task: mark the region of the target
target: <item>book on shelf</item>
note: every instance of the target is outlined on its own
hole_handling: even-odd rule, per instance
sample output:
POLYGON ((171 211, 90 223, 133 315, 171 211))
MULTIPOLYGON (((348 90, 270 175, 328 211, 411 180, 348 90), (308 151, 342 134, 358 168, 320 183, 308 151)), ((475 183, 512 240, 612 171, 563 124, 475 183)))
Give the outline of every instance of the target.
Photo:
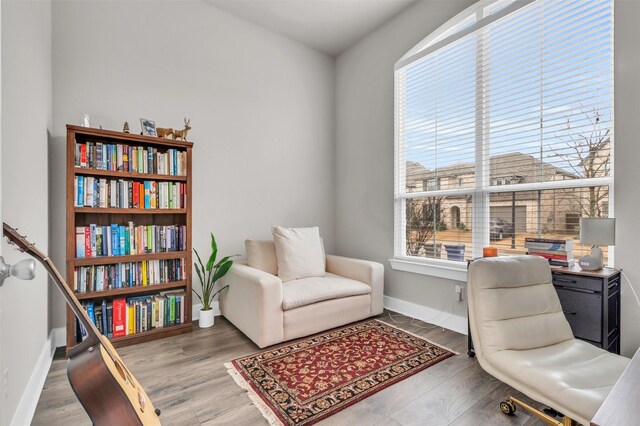
POLYGON ((571 267, 575 265, 575 261, 574 259, 570 259, 565 261, 561 260, 548 259, 550 266, 555 267, 571 267))
MULTIPOLYGON (((159 328, 179 325, 186 322, 186 292, 182 290, 164 292, 148 295, 125 298, 121 297, 112 299, 94 300, 82 303, 82 307, 87 313, 91 321, 102 334, 109 338, 114 338, 141 333, 159 328)), ((86 336, 86 331, 76 318, 75 328, 76 332, 76 344, 86 336)))
POLYGON ((574 243, 572 239, 553 239, 535 238, 529 237, 525 239, 525 248, 538 251, 564 251, 569 252, 573 251, 574 247, 574 243))
POLYGON ((569 260, 574 259, 573 252, 559 251, 554 251, 532 250, 528 250, 528 254, 533 255, 537 255, 548 259, 557 260, 562 260, 566 261, 569 260))
POLYGON ((126 310, 127 310, 125 298, 116 298, 112 300, 113 310, 113 337, 121 337, 126 335, 126 310))
POLYGON ((187 151, 171 148, 162 151, 156 147, 144 147, 125 144, 109 144, 88 141, 84 143, 75 142, 75 151, 74 166, 80 168, 86 168, 99 170, 144 173, 178 176, 186 176, 187 170, 187 151))
POLYGON ((86 306, 87 314, 90 320, 95 324, 96 320, 95 322, 94 304, 93 302, 89 302, 86 306))
POLYGON ((74 193, 75 207, 112 208, 173 209, 185 208, 187 204, 186 183, 182 182, 159 182, 146 180, 142 182, 122 179, 111 179, 79 175, 74 178, 74 193))
POLYGON ((169 259, 149 260, 134 262, 126 262, 103 265, 78 266, 74 268, 73 290, 78 293, 84 293, 126 288, 157 285, 172 282, 181 281, 186 278, 185 258, 169 259))
POLYGON ((538 256, 545 258, 549 262, 550 266, 561 267, 570 267, 575 265, 575 260, 573 257, 569 258, 559 256, 547 255, 542 254, 533 252, 529 252, 526 254, 538 256))

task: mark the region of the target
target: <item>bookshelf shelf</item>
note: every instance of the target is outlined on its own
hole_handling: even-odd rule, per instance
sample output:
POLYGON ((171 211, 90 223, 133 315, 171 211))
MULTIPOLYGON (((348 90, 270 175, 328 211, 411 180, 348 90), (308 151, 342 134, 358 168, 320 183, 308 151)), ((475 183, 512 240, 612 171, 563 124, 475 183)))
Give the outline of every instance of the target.
POLYGON ((72 261, 75 266, 98 265, 126 262, 136 262, 146 260, 173 259, 180 258, 185 258, 189 252, 183 251, 172 251, 170 252, 151 253, 145 254, 139 254, 120 256, 105 256, 85 258, 74 258, 72 261))
MULTIPOLYGON (((118 347, 189 332, 192 327, 192 294, 191 290, 192 240, 191 236, 192 216, 192 143, 76 126, 67 124, 66 194, 67 228, 66 260, 67 281, 71 287, 86 288, 100 288, 108 282, 113 283, 113 272, 115 267, 117 281, 143 273, 168 281, 161 284, 127 287, 91 292, 74 292, 77 299, 83 303, 93 304, 97 308, 105 301, 109 319, 115 313, 115 303, 112 311, 110 306, 114 298, 127 298, 126 309, 133 317, 126 317, 131 325, 130 318, 140 321, 140 329, 151 328, 145 331, 111 339, 114 346, 118 347), (142 322, 143 315, 136 317, 136 303, 142 313, 159 300, 159 306, 174 307, 181 315, 181 324, 152 328, 153 316, 149 312, 146 322, 142 322), (120 253, 124 252, 122 241, 139 244, 138 238, 145 238, 155 244, 155 253, 136 254, 120 256, 95 256, 95 254, 112 253, 111 245, 120 243, 120 253), (157 208, 132 208, 137 202, 137 185, 141 185, 139 202, 154 206, 171 199, 171 192, 174 185, 173 201, 179 195, 178 203, 182 208, 163 209, 157 208), (129 206, 130 208, 96 207, 79 207, 75 204, 79 196, 86 205, 98 205, 98 197, 103 197, 114 206, 129 206), (82 242, 82 227, 85 228, 85 253, 94 257, 76 258, 76 240, 79 235, 82 242), (122 170, 142 170, 140 164, 145 164, 144 171, 184 170, 187 175, 172 175, 122 170), (113 181, 124 182, 124 186, 92 186, 87 181, 105 182, 113 181), (103 233, 109 226, 115 226, 115 232, 108 240, 103 233), (151 227, 150 233, 137 233, 137 226, 151 227), (182 300, 185 304, 181 307, 168 299, 182 300), (181 251, 157 251, 166 248, 181 248, 181 251), (89 236, 89 228, 103 230, 89 236), (161 292, 172 292, 163 297, 154 297, 161 292), (85 152, 89 168, 85 167, 85 152), (144 181, 151 181, 149 189, 144 181), (121 170, 103 170, 116 167, 121 170), (93 167, 97 164, 101 165, 99 169, 93 167), (148 188, 151 199, 147 199, 148 188)), ((67 354, 78 342, 75 315, 67 308, 67 354)), ((162 315, 154 320, 161 321, 162 315)))
POLYGON ((120 296, 138 295, 146 293, 153 293, 186 287, 186 280, 181 281, 175 281, 153 285, 139 286, 116 289, 90 292, 78 292, 74 293, 78 300, 96 299, 97 298, 101 299, 120 296))
POLYGON ((89 175, 109 177, 119 178, 162 181, 181 181, 186 182, 188 177, 184 176, 141 173, 117 171, 86 168, 75 167, 73 172, 77 175, 89 175))
POLYGON ((172 326, 167 326, 160 328, 153 329, 149 331, 134 334, 110 339, 112 343, 116 348, 151 340, 173 336, 190 332, 192 329, 192 325, 190 321, 189 323, 172 326))

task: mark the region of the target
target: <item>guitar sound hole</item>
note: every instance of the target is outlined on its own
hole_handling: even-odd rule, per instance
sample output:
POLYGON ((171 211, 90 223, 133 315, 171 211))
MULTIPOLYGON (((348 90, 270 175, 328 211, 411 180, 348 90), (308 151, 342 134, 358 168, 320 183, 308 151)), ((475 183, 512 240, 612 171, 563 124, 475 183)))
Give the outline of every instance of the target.
POLYGON ((121 378, 126 382, 128 381, 126 374, 122 366, 119 362, 115 361, 117 362, 114 363, 117 371, 121 378))

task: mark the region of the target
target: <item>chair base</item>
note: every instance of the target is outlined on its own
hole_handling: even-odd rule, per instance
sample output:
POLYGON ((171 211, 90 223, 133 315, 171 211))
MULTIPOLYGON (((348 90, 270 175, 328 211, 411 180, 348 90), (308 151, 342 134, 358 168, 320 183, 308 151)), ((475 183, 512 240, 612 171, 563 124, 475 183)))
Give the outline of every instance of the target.
POLYGON ((577 422, 565 415, 561 421, 556 420, 555 418, 515 398, 511 396, 507 400, 500 403, 500 408, 503 413, 507 415, 513 415, 516 410, 516 406, 519 406, 546 423, 553 426, 573 426, 577 425, 577 422))

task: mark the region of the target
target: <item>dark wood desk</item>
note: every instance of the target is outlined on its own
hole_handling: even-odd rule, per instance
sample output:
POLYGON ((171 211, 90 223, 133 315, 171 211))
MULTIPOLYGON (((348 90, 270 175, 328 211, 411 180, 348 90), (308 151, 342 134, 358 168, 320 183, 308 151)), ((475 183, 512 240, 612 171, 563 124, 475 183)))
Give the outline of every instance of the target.
POLYGON ((640 387, 638 384, 640 381, 640 348, 634 356, 629 365, 620 378, 594 417, 591 422, 591 426, 623 426, 640 424, 640 406, 638 403, 640 400, 640 387))

